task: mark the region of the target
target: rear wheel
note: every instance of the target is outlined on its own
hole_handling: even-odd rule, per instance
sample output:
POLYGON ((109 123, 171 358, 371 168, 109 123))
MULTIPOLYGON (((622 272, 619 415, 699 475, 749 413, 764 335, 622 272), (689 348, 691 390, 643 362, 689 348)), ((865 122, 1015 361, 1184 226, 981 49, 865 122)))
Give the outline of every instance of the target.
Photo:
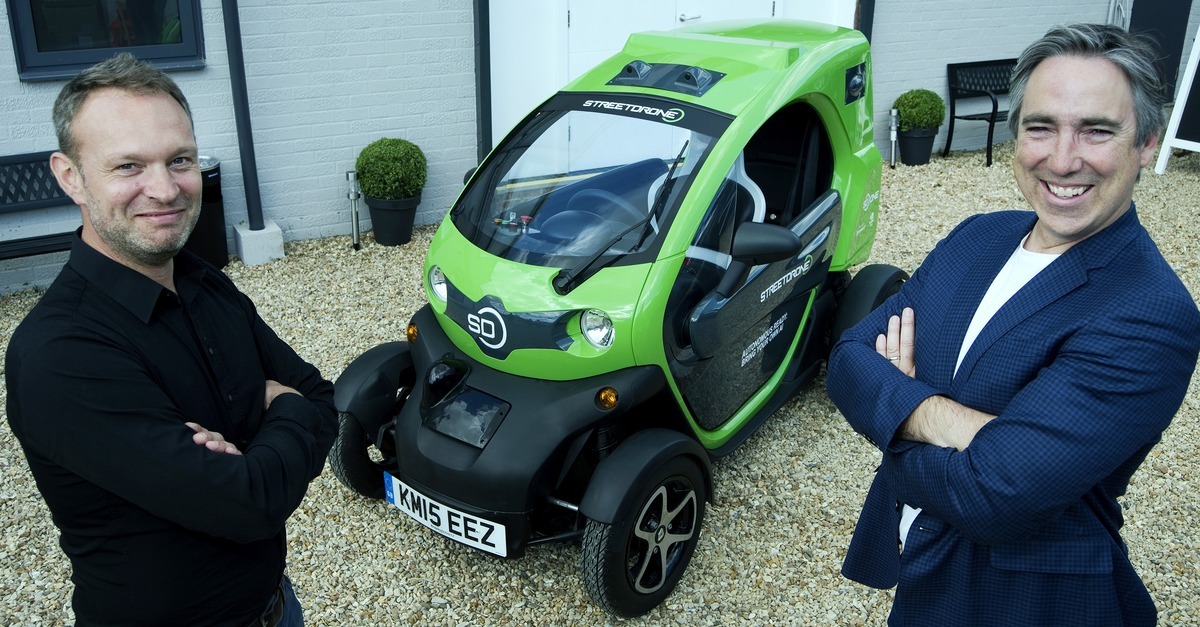
MULTIPOLYGON (((594 601, 605 610, 618 616, 635 617, 644 614, 660 604, 671 592, 679 581, 697 546, 707 498, 703 471, 696 462, 686 456, 677 456, 660 463, 635 499, 627 500, 626 511, 618 512, 610 524, 589 519, 586 524, 582 550, 582 573, 586 589, 594 601)), ((660 462, 651 458, 646 465, 660 462)))
POLYGON ((858 323, 890 297, 898 292, 909 275, 904 271, 894 266, 883 264, 867 265, 854 275, 842 296, 830 336, 830 344, 836 344, 844 332, 858 323))

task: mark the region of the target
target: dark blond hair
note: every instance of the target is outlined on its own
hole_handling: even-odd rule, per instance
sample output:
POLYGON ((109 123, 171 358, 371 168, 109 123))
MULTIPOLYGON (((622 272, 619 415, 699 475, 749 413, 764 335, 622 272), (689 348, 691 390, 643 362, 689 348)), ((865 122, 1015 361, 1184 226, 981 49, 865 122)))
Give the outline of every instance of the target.
POLYGON ((186 99, 179 87, 167 74, 150 63, 138 60, 131 53, 122 53, 83 71, 64 86, 56 99, 53 110, 53 121, 60 151, 67 155, 73 161, 77 161, 77 145, 72 133, 72 123, 89 95, 100 89, 113 88, 147 95, 168 94, 183 108, 191 124, 192 115, 186 99))

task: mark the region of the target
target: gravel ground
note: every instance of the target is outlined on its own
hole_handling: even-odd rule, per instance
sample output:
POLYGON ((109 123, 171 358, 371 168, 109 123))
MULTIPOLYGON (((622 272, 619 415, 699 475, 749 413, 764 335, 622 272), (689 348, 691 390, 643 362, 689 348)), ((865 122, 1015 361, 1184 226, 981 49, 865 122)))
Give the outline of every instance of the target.
MULTIPOLYGON (((626 621, 609 618, 590 603, 577 572, 580 551, 573 545, 534 547, 521 560, 498 560, 443 539, 384 503, 355 497, 327 471, 316 480, 289 523, 290 573, 305 606, 308 625, 666 625, 884 625, 890 593, 869 589, 840 577, 840 563, 878 456, 847 426, 818 381, 777 413, 745 446, 714 464, 717 501, 710 505, 699 549, 676 592, 644 619, 626 621)), ((234 261, 227 270, 278 333, 333 380, 356 355, 379 343, 401 337, 408 318, 422 302, 419 267, 434 227, 422 227, 406 247, 388 248, 366 239, 362 251, 351 250, 348 236, 287 244, 285 259, 251 268, 234 261)), ((1200 625, 1200 541, 1195 530, 1200 520, 1200 478, 1196 463, 1199 448, 1200 388, 1194 379, 1179 415, 1136 476, 1123 502, 1127 518, 1125 533, 1133 560, 1157 601, 1163 625, 1200 625)), ((884 168, 881 224, 872 259, 912 270, 940 237, 969 213, 1025 207, 1011 177, 1012 145, 999 146, 996 165, 986 169, 980 152, 956 153, 923 167, 884 168)), ((5 419, 0 427, 0 620, 5 625, 71 624, 69 566, 57 545, 57 534, 5 419)), ((1136 192, 1144 223, 1194 295, 1200 296, 1200 259, 1195 206, 1200 190, 1200 157, 1190 153, 1172 158, 1166 176, 1147 171, 1136 192)), ((0 297, 0 340, 6 345, 13 329, 40 294, 30 291, 0 297)))

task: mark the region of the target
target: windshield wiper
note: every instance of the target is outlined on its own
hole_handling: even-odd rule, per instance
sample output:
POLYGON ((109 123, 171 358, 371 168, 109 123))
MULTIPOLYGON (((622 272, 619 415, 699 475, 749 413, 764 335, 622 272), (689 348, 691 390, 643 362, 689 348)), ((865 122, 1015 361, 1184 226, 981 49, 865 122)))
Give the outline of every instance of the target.
MULTIPOLYGON (((611 248, 630 233, 639 228, 644 229, 636 244, 630 250, 638 250, 648 234, 647 224, 656 219, 664 207, 674 183, 677 178, 676 174, 691 140, 685 142, 668 170, 667 176, 656 197, 654 205, 645 217, 622 231, 596 250, 585 262, 572 269, 562 268, 552 282, 557 294, 564 295, 569 293, 590 276, 589 272, 611 248)), ((616 260, 615 254, 604 265, 597 266, 597 270, 616 260)))
MULTIPOLYGON (((574 270, 562 269, 556 276, 552 283, 557 293, 561 295, 567 294, 581 283, 586 272, 614 245, 631 232, 640 227, 643 228, 654 217, 650 213, 647 217, 630 226, 611 239, 588 258, 586 262, 574 270)), ((607 262, 610 263, 616 259, 615 255, 607 262)))

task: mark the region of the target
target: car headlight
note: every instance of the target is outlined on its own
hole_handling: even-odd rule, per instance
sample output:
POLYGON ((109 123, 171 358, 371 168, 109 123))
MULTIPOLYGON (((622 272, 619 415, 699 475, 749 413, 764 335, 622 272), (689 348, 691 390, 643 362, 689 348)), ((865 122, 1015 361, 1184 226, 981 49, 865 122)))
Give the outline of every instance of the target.
POLYGON ((583 312, 580 319, 581 332, 586 340, 596 348, 605 349, 612 345, 614 337, 614 329, 612 321, 606 313, 594 309, 590 309, 583 312))
POLYGON ((440 267, 435 265, 429 271, 428 276, 428 280, 430 288, 433 293, 440 301, 445 302, 447 299, 447 281, 445 276, 440 267))

